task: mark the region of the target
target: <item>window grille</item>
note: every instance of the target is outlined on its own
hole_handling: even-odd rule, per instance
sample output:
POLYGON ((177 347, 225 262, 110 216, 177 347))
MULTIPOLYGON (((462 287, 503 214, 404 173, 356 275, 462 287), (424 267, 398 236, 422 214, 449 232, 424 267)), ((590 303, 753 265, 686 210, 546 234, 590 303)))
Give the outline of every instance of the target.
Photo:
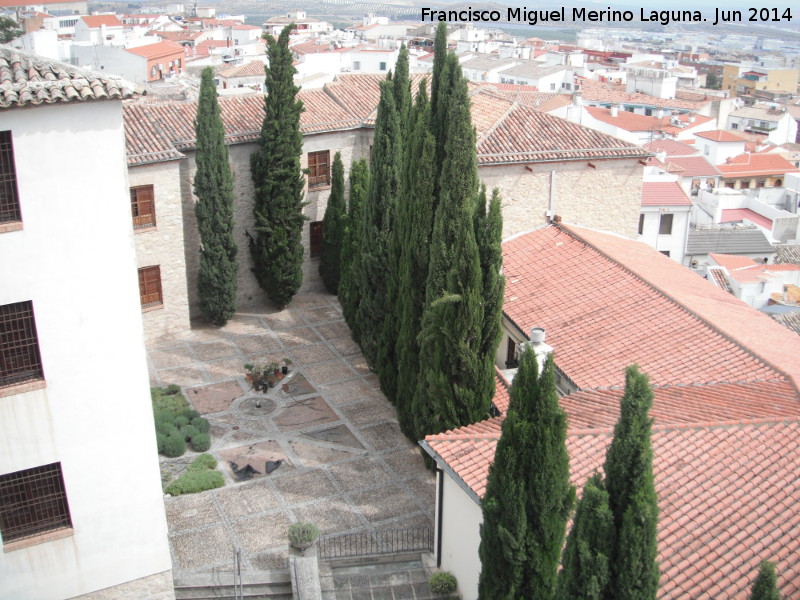
POLYGON ((38 535, 51 530, 72 526, 69 511, 60 463, 53 463, 0 476, 0 532, 5 543, 38 535))
POLYGON ((151 266, 138 269, 138 273, 141 304, 142 308, 163 305, 160 271, 160 266, 151 266))
POLYGON ((330 185, 330 150, 314 152, 308 153, 308 165, 309 171, 308 184, 310 188, 330 185))
POLYGON ((130 188, 131 209, 134 229, 137 229, 156 226, 154 196, 154 189, 152 185, 134 187, 130 188))
POLYGON ((33 311, 32 302, 26 301, 0 306, 0 388, 21 383, 32 380, 43 379, 43 372, 33 311))
POLYGON ((22 221, 19 201, 11 131, 0 131, 0 223, 22 221))

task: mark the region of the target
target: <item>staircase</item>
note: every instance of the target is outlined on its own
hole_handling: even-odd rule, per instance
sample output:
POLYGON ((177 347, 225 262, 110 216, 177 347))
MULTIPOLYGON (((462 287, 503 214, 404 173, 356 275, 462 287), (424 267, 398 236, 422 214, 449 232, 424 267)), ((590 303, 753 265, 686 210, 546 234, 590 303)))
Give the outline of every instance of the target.
POLYGON ((234 576, 232 572, 222 573, 215 573, 211 575, 195 575, 190 578, 181 578, 175 580, 175 600, 292 600, 291 580, 288 571, 249 571, 242 574, 241 595, 237 596, 234 584, 234 576))
POLYGON ((428 583, 428 574, 423 564, 423 556, 419 553, 408 553, 388 556, 357 558, 332 562, 330 566, 336 600, 359 600, 363 598, 377 598, 389 600, 429 600, 440 597, 431 595, 428 583))

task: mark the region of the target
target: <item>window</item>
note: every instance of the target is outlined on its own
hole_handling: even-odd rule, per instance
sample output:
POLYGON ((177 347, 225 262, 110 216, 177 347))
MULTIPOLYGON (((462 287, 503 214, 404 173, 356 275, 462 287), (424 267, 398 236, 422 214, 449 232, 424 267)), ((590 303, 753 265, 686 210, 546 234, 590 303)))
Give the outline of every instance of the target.
POLYGON ((360 61, 354 61, 353 66, 353 70, 355 71, 359 71, 361 68, 360 61))
POLYGON ((310 256, 313 257, 319 256, 321 252, 322 239, 323 233, 323 221, 310 222, 310 256))
POLYGON ((387 63, 385 62, 380 62, 379 65, 379 70, 381 71, 385 71, 387 67, 387 63))
POLYGON ((555 83, 551 83, 550 86, 550 90, 553 91, 556 89, 556 85, 555 83))
POLYGON ((138 269, 138 275, 141 306, 144 308, 163 305, 160 271, 160 266, 151 266, 138 269))
POLYGON ((134 229, 139 229, 156 226, 154 196, 154 188, 151 184, 146 186, 139 186, 130 188, 131 209, 134 229))
POLYGON ((2 131, 0 134, 0 224, 21 221, 21 214, 17 187, 15 163, 14 158, 12 139, 10 131, 2 131))
POLYGON ((517 368, 519 364, 517 354, 517 345, 513 339, 509 337, 507 343, 506 364, 505 362, 506 368, 517 368))
POLYGON ((32 305, 32 301, 26 301, 0 306, 0 387, 5 387, 33 380, 39 380, 44 378, 32 305))
POLYGON ((756 184, 755 185, 756 188, 764 188, 766 184, 766 180, 764 179, 758 179, 760 180, 756 180, 756 184))
POLYGON ((671 235, 672 231, 673 223, 673 214, 662 214, 660 218, 659 231, 659 235, 671 235))
POLYGON ((313 152, 308 153, 308 165, 309 171, 308 184, 310 188, 325 186, 330 185, 330 150, 325 151, 313 152))
POLYGON ((666 250, 663 250, 659 252, 667 257, 670 257, 670 251, 666 250))
POLYGON ((639 219, 638 230, 638 234, 641 235, 643 234, 644 224, 645 215, 641 212, 639 219))
POLYGON ((0 476, 0 532, 5 543, 32 537, 53 530, 72 526, 60 462, 19 471, 0 476))
POLYGON ((732 122, 731 125, 731 129, 736 130, 738 129, 738 123, 734 122, 732 122))

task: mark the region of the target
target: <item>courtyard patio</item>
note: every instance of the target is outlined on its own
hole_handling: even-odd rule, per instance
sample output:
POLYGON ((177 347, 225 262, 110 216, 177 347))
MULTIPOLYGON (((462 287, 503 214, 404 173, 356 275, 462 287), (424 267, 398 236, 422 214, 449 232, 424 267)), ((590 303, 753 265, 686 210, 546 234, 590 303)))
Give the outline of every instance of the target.
MULTIPOLYGON (((335 296, 317 293, 296 296, 289 307, 279 312, 266 307, 238 312, 224 328, 202 327, 181 338, 149 344, 148 355, 152 386, 179 385, 192 406, 211 422, 212 453, 227 481, 223 488, 192 495, 165 498, 174 576, 182 577, 232 569, 234 548, 241 548, 244 569, 260 571, 287 567, 287 528, 292 521, 313 522, 325 534, 433 526, 435 476, 425 469, 419 450, 399 430, 395 410, 380 392, 376 376, 370 373, 357 345, 352 341, 335 296), (283 363, 284 358, 291 360, 290 374, 266 394, 253 392, 245 378, 245 363, 283 363), (242 472, 230 467, 233 462, 239 469, 249 463, 256 471, 250 479, 241 480, 242 472), (283 461, 273 473, 263 474, 265 461, 283 461)), ((195 455, 187 451, 186 463, 195 455)))

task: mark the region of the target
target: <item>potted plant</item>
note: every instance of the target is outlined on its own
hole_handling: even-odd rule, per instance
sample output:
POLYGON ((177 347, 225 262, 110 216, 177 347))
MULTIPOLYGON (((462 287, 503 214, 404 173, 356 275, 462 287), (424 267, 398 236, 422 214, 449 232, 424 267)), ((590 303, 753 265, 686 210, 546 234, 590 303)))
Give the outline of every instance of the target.
POLYGON ((281 373, 284 375, 288 374, 289 369, 289 365, 291 365, 292 361, 288 358, 284 358, 283 360, 284 364, 281 368, 281 373))
POLYGON ((263 366, 251 364, 245 364, 244 367, 246 371, 246 379, 250 384, 252 389, 256 391, 265 392, 274 384, 274 378, 270 386, 270 377, 273 377, 272 370, 270 370, 268 365, 263 366))
POLYGON ((319 536, 319 531, 317 527, 310 523, 297 522, 290 525, 288 531, 288 536, 291 546, 302 552, 313 544, 319 536))
POLYGON ((453 596, 457 588, 457 580, 450 572, 435 572, 429 579, 429 586, 432 593, 437 597, 444 597, 448 598, 453 596))

